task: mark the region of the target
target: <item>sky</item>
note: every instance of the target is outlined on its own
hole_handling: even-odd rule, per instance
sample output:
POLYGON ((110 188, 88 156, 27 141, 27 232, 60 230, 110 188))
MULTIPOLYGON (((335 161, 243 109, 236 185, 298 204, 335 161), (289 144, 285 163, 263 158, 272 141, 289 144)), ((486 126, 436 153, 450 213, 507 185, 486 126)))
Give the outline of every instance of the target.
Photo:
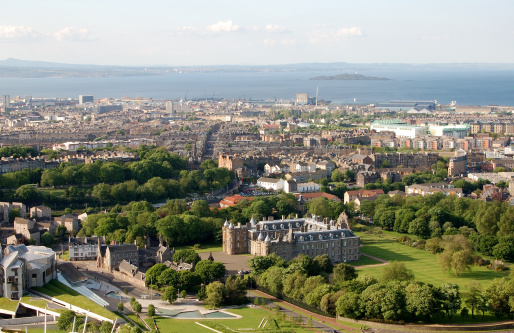
POLYGON ((353 0, 316 1, 290 0, 178 0, 3 0, 0 18, 0 59, 10 58, 80 64, 144 66, 157 65, 184 66, 233 65, 266 65, 323 62, 376 63, 514 63, 514 25, 512 19, 514 0, 353 0))

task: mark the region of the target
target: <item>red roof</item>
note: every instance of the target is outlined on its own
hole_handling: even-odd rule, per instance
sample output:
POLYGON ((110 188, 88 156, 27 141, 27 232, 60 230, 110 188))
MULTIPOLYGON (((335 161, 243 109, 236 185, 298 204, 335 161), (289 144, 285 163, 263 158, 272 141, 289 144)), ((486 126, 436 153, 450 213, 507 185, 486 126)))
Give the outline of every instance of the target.
POLYGON ((321 197, 324 197, 330 200, 338 201, 342 201, 336 196, 325 192, 317 192, 315 193, 299 193, 295 194, 296 198, 299 198, 300 196, 301 195, 305 201, 309 201, 309 200, 321 197))
POLYGON ((220 201, 220 207, 222 208, 227 207, 231 207, 237 204, 239 201, 243 200, 250 201, 254 199, 252 198, 247 198, 240 195, 239 194, 235 194, 235 195, 227 197, 220 201))

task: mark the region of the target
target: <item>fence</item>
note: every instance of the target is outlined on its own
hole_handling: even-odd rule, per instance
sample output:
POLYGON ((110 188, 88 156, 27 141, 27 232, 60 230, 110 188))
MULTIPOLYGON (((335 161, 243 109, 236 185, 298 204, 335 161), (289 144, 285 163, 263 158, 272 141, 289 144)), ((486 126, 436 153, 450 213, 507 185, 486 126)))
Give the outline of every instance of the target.
POLYGON ((298 307, 300 307, 308 311, 321 315, 328 317, 335 318, 335 315, 330 314, 325 312, 318 308, 312 306, 305 303, 284 295, 279 295, 271 291, 265 287, 257 284, 256 289, 263 292, 290 303, 298 307))

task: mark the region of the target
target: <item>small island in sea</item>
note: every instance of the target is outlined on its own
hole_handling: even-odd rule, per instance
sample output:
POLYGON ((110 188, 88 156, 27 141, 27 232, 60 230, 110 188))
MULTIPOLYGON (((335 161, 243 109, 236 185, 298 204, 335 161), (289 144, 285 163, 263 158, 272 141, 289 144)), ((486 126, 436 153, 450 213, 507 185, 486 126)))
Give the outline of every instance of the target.
POLYGON ((310 80, 389 80, 391 79, 385 78, 375 77, 362 75, 358 74, 354 74, 342 73, 344 74, 340 74, 332 76, 321 76, 310 78, 310 80))

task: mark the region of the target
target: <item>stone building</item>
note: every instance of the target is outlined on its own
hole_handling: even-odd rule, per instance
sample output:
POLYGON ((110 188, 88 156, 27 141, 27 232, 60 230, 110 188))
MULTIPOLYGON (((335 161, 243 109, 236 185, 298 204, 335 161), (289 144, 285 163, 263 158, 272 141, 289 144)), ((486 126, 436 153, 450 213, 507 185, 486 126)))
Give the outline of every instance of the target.
POLYGON ((328 255, 333 263, 360 260, 360 237, 356 236, 348 227, 346 214, 336 221, 325 219, 315 216, 310 217, 275 220, 271 218, 258 222, 253 219, 245 225, 240 224, 235 225, 226 221, 222 229, 223 233, 223 251, 230 255, 245 253, 249 253, 253 255, 264 256, 274 253, 286 260, 290 260, 300 254, 304 254, 313 258, 323 254, 328 255))
POLYGON ((133 244, 122 244, 106 245, 102 245, 98 242, 97 261, 97 267, 104 269, 109 272, 119 269, 119 264, 124 260, 129 261, 133 263, 139 263, 139 255, 137 246, 133 244))
POLYGON ((467 163, 468 159, 466 151, 462 150, 460 150, 456 152, 455 156, 451 157, 449 161, 448 175, 451 176, 458 176, 458 175, 466 173, 467 169, 467 163))
POLYGON ((236 169, 241 168, 245 165, 242 159, 237 155, 231 156, 224 154, 220 154, 219 156, 218 163, 218 167, 222 167, 226 168, 231 171, 235 171, 236 169))

